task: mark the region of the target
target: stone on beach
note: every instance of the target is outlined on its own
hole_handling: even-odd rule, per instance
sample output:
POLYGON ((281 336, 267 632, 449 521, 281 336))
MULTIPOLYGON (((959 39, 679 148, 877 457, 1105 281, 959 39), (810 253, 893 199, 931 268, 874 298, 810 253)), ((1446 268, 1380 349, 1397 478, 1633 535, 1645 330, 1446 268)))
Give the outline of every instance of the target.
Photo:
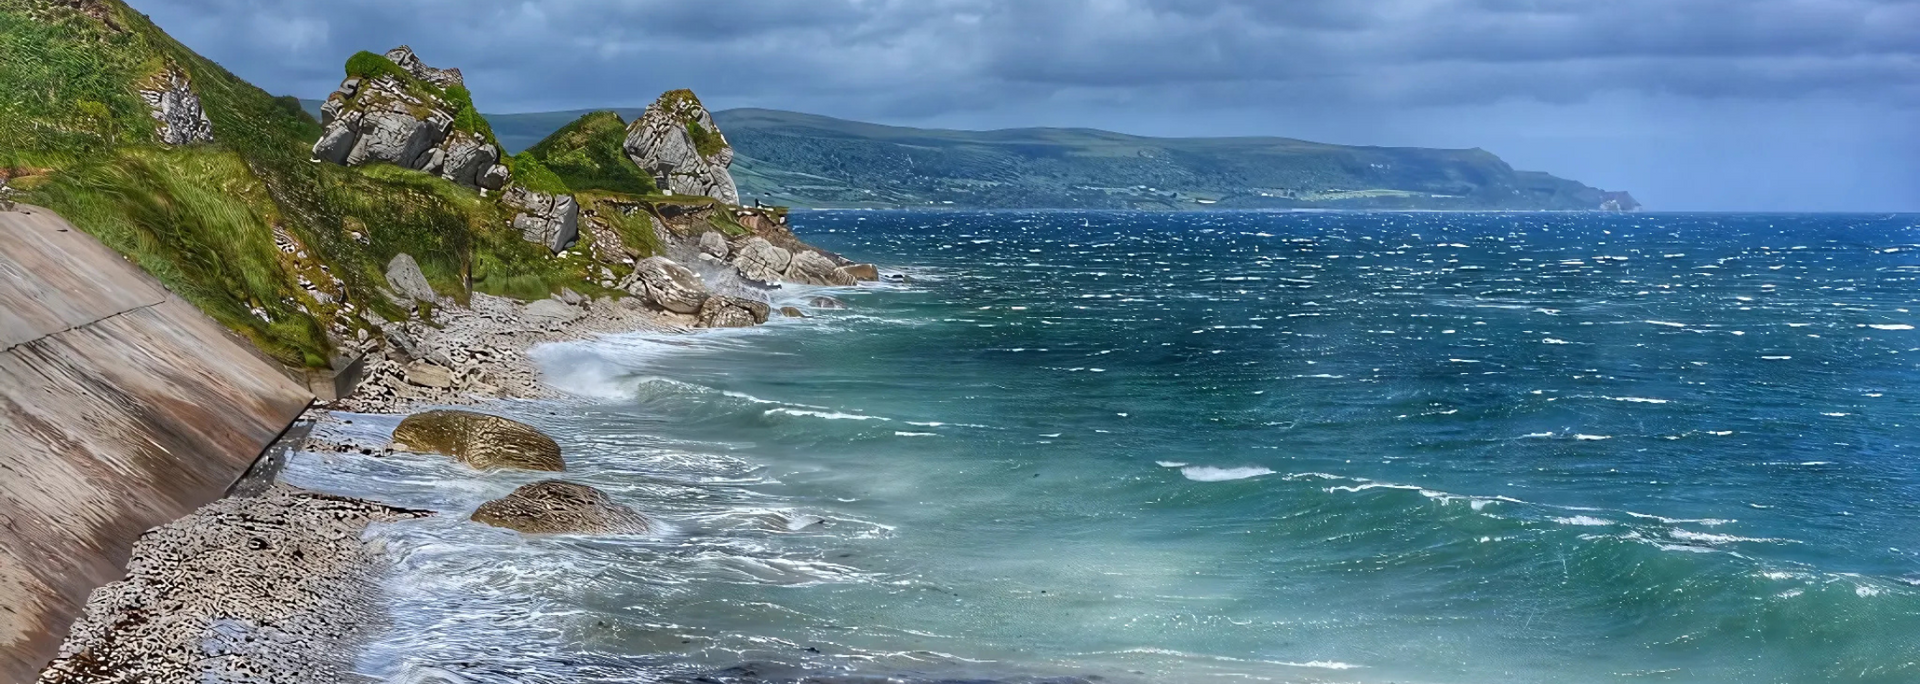
POLYGON ((443 454, 477 469, 503 468, 557 472, 566 470, 559 447, 554 440, 530 425, 492 415, 456 410, 437 410, 409 415, 393 432, 393 450, 443 454))
POLYGON ((545 534, 579 533, 590 534, 646 534, 652 527, 645 517, 627 506, 615 502, 603 492, 585 485, 557 480, 547 480, 523 486, 507 496, 481 505, 471 517, 473 521, 526 533, 545 534))
POLYGON ((698 313, 710 295, 704 282, 690 270, 667 258, 656 256, 643 260, 636 265, 634 273, 622 287, 637 296, 645 297, 659 307, 676 313, 689 314, 698 313))

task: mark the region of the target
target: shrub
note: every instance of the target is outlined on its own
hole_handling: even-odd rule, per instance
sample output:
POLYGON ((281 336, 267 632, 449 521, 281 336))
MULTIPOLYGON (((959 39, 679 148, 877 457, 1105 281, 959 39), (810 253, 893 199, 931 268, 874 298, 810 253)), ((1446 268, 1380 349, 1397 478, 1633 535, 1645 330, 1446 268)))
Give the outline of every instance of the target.
POLYGON ((410 83, 414 80, 411 74, 383 55, 361 50, 349 58, 344 66, 348 77, 374 78, 383 75, 390 75, 404 83, 410 83))
POLYGON ((571 194, 571 190, 560 177, 552 172, 531 153, 524 151, 510 158, 510 168, 514 178, 514 182, 530 190, 550 194, 571 194))
POLYGON ((708 129, 697 121, 688 121, 687 130, 694 144, 697 153, 704 157, 709 157, 718 153, 727 145, 720 135, 708 129))

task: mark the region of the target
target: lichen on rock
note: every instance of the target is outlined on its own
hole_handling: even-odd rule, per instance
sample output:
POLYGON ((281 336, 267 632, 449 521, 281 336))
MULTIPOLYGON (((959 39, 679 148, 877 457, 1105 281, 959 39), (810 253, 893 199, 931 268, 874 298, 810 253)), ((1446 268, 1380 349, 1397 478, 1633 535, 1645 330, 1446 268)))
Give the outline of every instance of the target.
POLYGON ((543 534, 579 533, 588 534, 646 534, 652 527, 645 517, 629 507, 615 502, 603 492, 588 486, 559 480, 547 480, 523 486, 505 497, 482 504, 471 516, 473 521, 526 533, 543 534))
POLYGON ((213 124, 203 109, 199 96, 192 90, 188 75, 176 65, 169 64, 164 72, 154 77, 151 87, 140 89, 140 94, 150 107, 152 116, 158 122, 157 133, 161 143, 174 146, 213 141, 213 124))
POLYGON ((530 425, 492 415, 456 410, 437 410, 409 415, 395 430, 392 437, 394 450, 448 455, 476 469, 505 468, 557 472, 566 470, 559 447, 554 440, 530 425))
POLYGON ((629 126, 624 146, 626 153, 636 165, 653 176, 656 184, 661 190, 674 194, 703 195, 731 204, 739 204, 738 189, 728 170, 733 160, 734 152, 709 113, 691 91, 677 90, 664 94, 629 126))

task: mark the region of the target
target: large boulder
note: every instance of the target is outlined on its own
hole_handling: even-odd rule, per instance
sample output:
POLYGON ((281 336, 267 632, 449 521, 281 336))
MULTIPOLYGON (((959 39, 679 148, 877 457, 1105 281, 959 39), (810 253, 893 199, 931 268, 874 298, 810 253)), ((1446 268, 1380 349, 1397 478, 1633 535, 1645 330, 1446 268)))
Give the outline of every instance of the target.
POLYGON ((725 237, 719 231, 708 231, 701 234, 698 244, 699 250, 704 254, 723 261, 729 256, 730 247, 725 237))
POLYGON ((140 94, 149 106, 153 118, 158 122, 157 133, 162 143, 173 146, 213 141, 213 125, 205 112, 197 95, 191 88, 187 75, 176 66, 169 64, 167 70, 155 78, 150 88, 140 90, 140 94))
POLYGON ((772 283, 781 282, 792 263, 792 255, 788 250, 774 245, 763 237, 755 236, 745 241, 734 250, 733 264, 746 278, 772 283))
POLYGON ((706 328, 727 328, 750 327, 766 322, 771 312, 769 305, 755 300, 721 295, 709 297, 698 311, 698 326, 706 328))
POLYGON ((702 280, 689 269, 664 257, 654 256, 637 263, 634 272, 622 286, 629 292, 645 298, 661 308, 678 313, 693 314, 700 312, 703 306, 712 296, 702 280))
POLYGON ((521 232, 523 239, 545 245, 554 253, 564 251, 579 240, 579 206, 573 195, 554 195, 533 191, 520 186, 513 186, 508 189, 502 200, 506 205, 516 208, 518 212, 511 222, 512 226, 521 232))
POLYGON ((787 281, 808 284, 821 285, 848 286, 858 284, 853 276, 841 271, 838 264, 818 252, 803 250, 792 254, 790 264, 784 275, 787 281))
POLYGON ((646 534, 652 526, 645 517, 629 507, 615 502, 603 492, 585 485, 557 480, 547 480, 523 486, 505 497, 482 504, 471 516, 472 520, 497 527, 535 534, 646 534))
POLYGON ((392 448, 397 451, 444 454, 477 469, 505 468, 557 472, 566 470, 559 447, 554 440, 529 425, 496 416, 460 410, 437 410, 409 415, 394 431, 392 448))
POLYGON ((531 323, 542 326, 555 326, 568 324, 586 315, 581 309, 558 299, 548 298, 531 303, 523 311, 522 318, 531 323))
POLYGON ((652 175, 658 187, 673 194, 705 195, 733 205, 740 203, 737 188, 728 170, 735 154, 708 112, 690 90, 676 90, 664 94, 629 126, 624 146, 626 154, 638 166, 652 175))
POLYGON ((405 45, 387 53, 386 58, 400 66, 412 79, 388 73, 370 77, 348 75, 322 107, 322 135, 312 148, 315 159, 350 166, 374 163, 387 163, 434 174, 465 186, 494 190, 506 187, 511 172, 500 163, 500 150, 476 132, 455 130, 459 107, 442 96, 445 88, 463 84, 458 69, 436 69, 426 65, 405 45))
POLYGON ((857 281, 871 282, 880 280, 880 275, 876 266, 868 263, 856 263, 837 267, 839 271, 857 281))
POLYGON ((397 294, 411 300, 425 302, 434 302, 438 300, 438 295, 433 289, 413 257, 405 253, 399 253, 389 262, 385 274, 389 284, 397 294))

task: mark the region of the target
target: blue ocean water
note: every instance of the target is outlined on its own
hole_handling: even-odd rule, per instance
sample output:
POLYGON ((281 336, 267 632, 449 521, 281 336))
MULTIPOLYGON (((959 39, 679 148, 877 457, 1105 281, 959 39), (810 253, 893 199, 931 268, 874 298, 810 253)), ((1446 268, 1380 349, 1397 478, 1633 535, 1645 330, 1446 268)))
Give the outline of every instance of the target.
MULTIPOLYGON (((539 349, 549 380, 578 398, 494 406, 557 435, 576 478, 660 518, 669 530, 648 539, 525 537, 443 516, 378 532, 400 563, 393 585, 396 627, 372 647, 361 669, 391 681, 651 681, 661 674, 765 660, 825 671, 979 677, 1068 674, 1122 681, 1481 682, 1920 682, 1920 384, 1920 216, 1345 213, 997 213, 805 212, 795 229, 813 243, 912 276, 908 284, 778 294, 793 304, 826 291, 852 307, 749 330, 679 336, 629 335, 539 349)), ((287 476, 297 483, 459 512, 536 477, 465 472, 432 457, 381 459, 306 454, 287 476)), ((357 430, 391 429, 391 419, 365 417, 357 430)))

